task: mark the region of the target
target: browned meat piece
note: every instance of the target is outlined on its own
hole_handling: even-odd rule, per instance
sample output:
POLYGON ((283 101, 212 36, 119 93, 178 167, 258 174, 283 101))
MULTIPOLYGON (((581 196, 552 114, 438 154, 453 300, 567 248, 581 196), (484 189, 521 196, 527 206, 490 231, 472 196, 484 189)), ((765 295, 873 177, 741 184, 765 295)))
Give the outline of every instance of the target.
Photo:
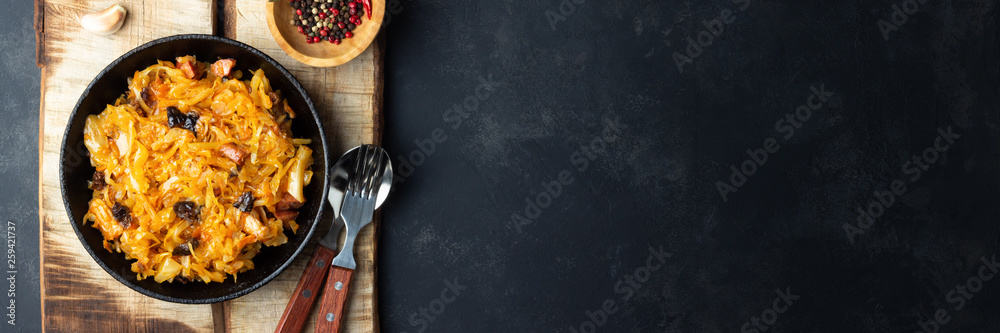
POLYGON ((286 192, 282 194, 282 196, 279 202, 277 202, 275 206, 276 210, 286 210, 297 209, 301 207, 303 203, 298 201, 292 196, 286 192))
POLYGON ((231 69, 235 66, 235 59, 220 59, 212 64, 211 68, 213 72, 216 76, 221 78, 226 77, 230 74, 231 69))
POLYGON ((285 222, 292 221, 296 219, 299 213, 297 210, 277 210, 274 214, 276 218, 285 222))
POLYGON ((190 79, 199 80, 204 71, 204 64, 197 61, 194 57, 190 56, 185 56, 183 57, 179 57, 175 60, 177 60, 176 68, 182 71, 185 76, 190 79))
POLYGON ((267 94, 269 98, 273 105, 279 105, 279 104, 282 100, 282 98, 280 94, 272 91, 267 94))
POLYGON ((218 148, 221 153, 228 158, 237 164, 237 165, 242 166, 246 157, 248 154, 248 152, 233 143, 227 143, 222 145, 218 148))
POLYGON ((194 68, 190 62, 180 62, 182 63, 178 63, 177 68, 181 70, 187 78, 192 79, 194 79, 197 73, 195 72, 194 68))

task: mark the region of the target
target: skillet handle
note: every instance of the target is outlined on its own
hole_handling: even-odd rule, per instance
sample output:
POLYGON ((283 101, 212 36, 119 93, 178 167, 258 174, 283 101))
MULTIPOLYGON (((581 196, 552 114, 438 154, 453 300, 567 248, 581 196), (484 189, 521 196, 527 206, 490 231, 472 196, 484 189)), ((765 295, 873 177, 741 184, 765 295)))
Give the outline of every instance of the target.
POLYGON ((316 299, 317 299, 325 277, 335 254, 334 250, 318 244, 313 255, 306 267, 294 292, 275 330, 276 333, 296 333, 301 332, 308 317, 311 309, 316 299))
POLYGON ((332 266, 329 270, 328 276, 326 280, 326 286, 323 292, 323 298, 320 304, 320 311, 318 315, 316 333, 322 333, 331 332, 336 333, 340 331, 342 323, 344 322, 345 306, 349 293, 349 287, 353 276, 354 270, 349 269, 337 266, 332 266))

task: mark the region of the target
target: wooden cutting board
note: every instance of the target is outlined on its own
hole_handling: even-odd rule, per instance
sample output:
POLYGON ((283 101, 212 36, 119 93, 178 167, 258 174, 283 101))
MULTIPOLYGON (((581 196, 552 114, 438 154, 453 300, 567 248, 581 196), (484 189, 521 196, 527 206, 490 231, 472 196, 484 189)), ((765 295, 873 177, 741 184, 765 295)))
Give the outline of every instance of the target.
MULTIPOLYGON (((297 260, 276 279, 250 294, 224 303, 208 305, 185 305, 161 301, 138 293, 119 283, 101 269, 85 251, 69 223, 60 192, 58 164, 63 133, 70 113, 81 93, 97 73, 113 60, 133 48, 156 38, 185 33, 221 34, 256 47, 280 62, 302 83, 317 107, 325 127, 333 157, 360 143, 381 143, 382 72, 381 38, 353 61, 335 68, 322 69, 304 66, 284 54, 270 36, 264 15, 265 2, 261 0, 166 0, 118 1, 129 10, 123 29, 110 36, 98 36, 82 30, 77 21, 79 15, 108 7, 113 1, 36 0, 36 22, 38 63, 41 68, 40 149, 40 208, 43 326, 46 332, 131 332, 135 331, 180 332, 272 332, 315 246, 315 239, 297 260), (223 8, 223 22, 217 22, 216 8, 223 8)), ((371 227, 365 228, 358 237, 355 253, 358 265, 348 302, 346 332, 377 332, 378 326, 375 286, 375 248, 379 218, 377 214, 371 227)), ((313 309, 306 331, 313 331, 318 306, 313 309)), ((324 221, 332 221, 332 216, 324 216, 324 221)))

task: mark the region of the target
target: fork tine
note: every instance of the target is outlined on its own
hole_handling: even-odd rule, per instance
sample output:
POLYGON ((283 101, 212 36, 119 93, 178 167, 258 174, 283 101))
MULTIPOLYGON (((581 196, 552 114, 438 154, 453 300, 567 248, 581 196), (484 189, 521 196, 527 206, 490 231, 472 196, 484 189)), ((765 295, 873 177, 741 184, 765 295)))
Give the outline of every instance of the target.
POLYGON ((376 149, 376 159, 373 167, 372 180, 372 188, 371 190, 373 199, 377 194, 377 190, 381 183, 381 179, 380 175, 384 165, 384 155, 381 149, 376 149))
POLYGON ((385 154, 381 151, 377 151, 378 157, 375 169, 373 184, 373 188, 372 192, 371 197, 377 200, 378 194, 382 183, 382 179, 384 175, 385 163, 385 154))
POLYGON ((378 162, 377 150, 373 149, 372 151, 373 153, 372 158, 369 163, 366 173, 365 184, 363 192, 363 197, 367 199, 370 197, 371 191, 374 184, 374 178, 376 170, 376 165, 378 162))
POLYGON ((373 156, 375 151, 373 145, 366 145, 367 149, 363 177, 359 180, 361 180, 361 185, 359 191, 362 196, 366 195, 368 185, 369 185, 371 174, 371 165, 373 156))
POLYGON ((349 183, 348 187, 348 191, 351 195, 355 195, 358 190, 360 182, 360 177, 363 177, 362 173, 364 169, 363 168, 365 164, 365 158, 368 149, 367 145, 363 145, 358 148, 358 152, 356 164, 354 171, 355 177, 349 183))
POLYGON ((377 171, 378 164, 381 157, 381 155, 376 147, 372 146, 371 152, 371 156, 368 167, 365 174, 365 186, 362 195, 367 198, 371 196, 371 191, 374 185, 374 178, 377 171))
POLYGON ((364 153, 361 157, 361 170, 358 174, 358 195, 364 196, 365 192, 365 187, 368 183, 368 170, 370 162, 371 149, 368 145, 364 145, 365 149, 364 153))

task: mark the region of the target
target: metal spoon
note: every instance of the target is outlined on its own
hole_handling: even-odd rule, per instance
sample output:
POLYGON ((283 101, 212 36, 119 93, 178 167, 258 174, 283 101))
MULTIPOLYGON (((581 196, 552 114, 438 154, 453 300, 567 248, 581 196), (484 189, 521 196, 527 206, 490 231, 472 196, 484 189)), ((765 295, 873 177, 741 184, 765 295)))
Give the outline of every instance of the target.
MULTIPOLYGON (((320 241, 295 290, 279 322, 275 332, 300 332, 317 296, 321 290, 323 281, 331 267, 331 263, 336 253, 340 231, 345 225, 341 213, 348 181, 358 177, 355 167, 361 157, 359 146, 345 152, 336 163, 330 171, 331 180, 328 195, 329 202, 333 209, 334 219, 331 229, 327 233, 320 241)), ((391 163, 386 163, 383 169, 383 177, 376 198, 376 209, 385 201, 392 183, 392 170, 391 163)))
POLYGON ((378 195, 385 176, 385 166, 389 164, 389 156, 382 148, 372 145, 363 145, 359 150, 359 157, 358 162, 355 166, 355 174, 349 182, 339 220, 345 223, 347 235, 343 248, 333 260, 327 276, 320 306, 320 318, 317 323, 316 332, 329 332, 338 333, 344 321, 344 312, 352 279, 357 267, 353 251, 356 239, 361 229, 371 223, 375 209, 378 195))
MULTIPOLYGON (((328 199, 334 213, 335 219, 335 224, 334 228, 338 230, 343 226, 343 222, 339 219, 348 180, 354 175, 353 167, 357 162, 360 145, 351 149, 344 153, 336 163, 331 170, 331 185, 328 194, 328 199), (336 224, 341 224, 337 227, 336 224)), ((384 169, 384 176, 377 197, 375 209, 378 209, 384 202, 389 194, 389 190, 392 184, 392 175, 393 175, 391 163, 387 163, 384 169)))

